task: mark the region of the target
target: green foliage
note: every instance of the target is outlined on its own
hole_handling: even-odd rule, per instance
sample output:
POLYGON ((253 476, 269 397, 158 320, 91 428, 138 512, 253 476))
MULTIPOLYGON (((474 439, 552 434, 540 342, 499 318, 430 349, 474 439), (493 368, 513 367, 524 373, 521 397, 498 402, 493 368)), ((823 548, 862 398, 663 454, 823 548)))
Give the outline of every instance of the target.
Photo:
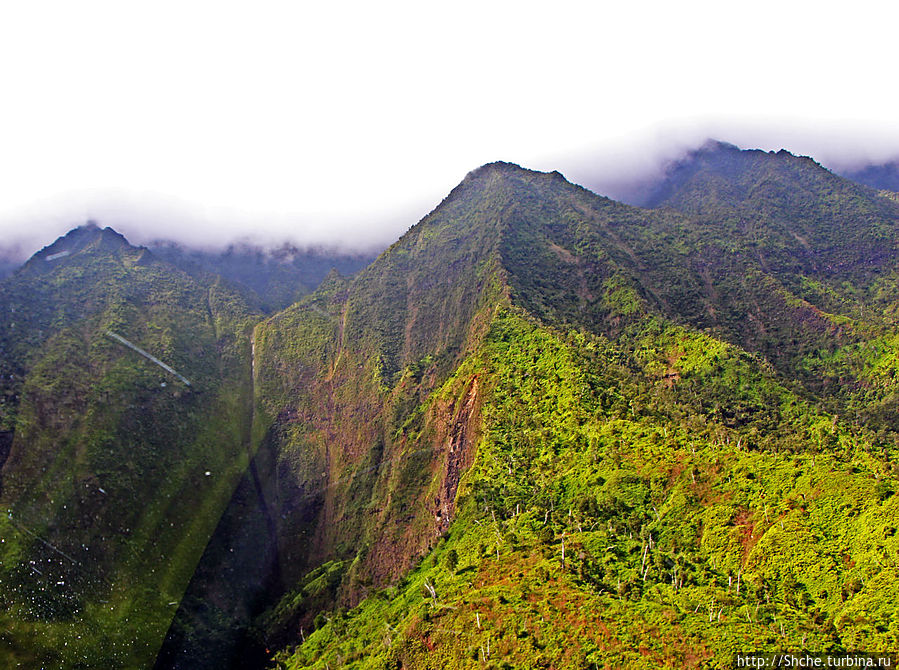
MULTIPOLYGON (((887 649, 896 631, 890 615, 865 600, 865 584, 890 580, 892 540, 872 542, 872 526, 856 522, 857 516, 891 514, 893 431, 889 409, 895 390, 891 368, 895 292, 880 270, 888 260, 874 250, 895 231, 896 207, 827 175, 811 162, 786 156, 724 154, 745 167, 711 165, 686 177, 664 199, 684 213, 632 209, 594 196, 558 178, 492 164, 474 173, 436 212, 479 217, 496 234, 500 281, 508 283, 512 307, 499 303, 484 339, 442 384, 447 390, 475 377, 484 390, 476 459, 462 481, 447 539, 396 587, 367 597, 336 626, 326 625, 279 661, 284 667, 432 667, 582 667, 590 664, 635 667, 728 666, 735 651, 748 648, 887 649), (855 614, 861 606, 880 613, 874 624, 855 614)), ((392 286, 394 307, 385 307, 398 334, 409 295, 397 275, 392 286)), ((376 382, 388 389, 390 365, 380 366, 376 382)), ((401 259, 411 253, 402 241, 395 251, 401 259)))
POLYGON ((476 460, 459 491, 458 513, 446 541, 394 590, 369 597, 343 619, 339 632, 330 623, 311 635, 295 654, 281 657, 282 667, 385 667, 386 662, 426 668, 436 661, 454 667, 472 667, 488 662, 511 667, 579 667, 586 662, 634 667, 727 666, 736 649, 843 648, 887 649, 896 631, 887 612, 864 624, 852 613, 870 594, 862 584, 889 578, 880 552, 899 552, 887 527, 895 521, 891 479, 882 479, 887 464, 870 459, 871 437, 826 416, 837 443, 853 443, 856 449, 831 452, 815 445, 816 412, 745 355, 725 343, 678 328, 647 329, 617 343, 579 331, 550 331, 514 312, 496 319, 481 351, 460 365, 457 378, 477 373, 490 392, 483 409, 484 427, 476 460), (754 415, 742 422, 711 408, 711 398, 741 398, 751 405, 774 412, 785 430, 768 432, 754 415), (661 361, 677 370, 679 387, 694 379, 683 401, 658 373, 661 361), (750 437, 763 434, 765 439, 750 447, 750 437), (671 346, 680 354, 669 362, 671 346))
POLYGON ((3 352, 0 381, 6 401, 0 408, 0 425, 12 435, 2 472, 2 498, 6 519, 0 545, 0 584, 5 606, 0 624, 7 633, 0 648, 0 664, 51 667, 144 667, 151 664, 193 570, 247 461, 245 389, 249 383, 249 329, 253 318, 241 298, 217 285, 204 285, 169 266, 160 264, 110 230, 86 227, 68 234, 0 286, 0 309, 18 315, 0 325, 3 352), (189 386, 105 334, 111 329, 167 362, 191 381, 189 386))

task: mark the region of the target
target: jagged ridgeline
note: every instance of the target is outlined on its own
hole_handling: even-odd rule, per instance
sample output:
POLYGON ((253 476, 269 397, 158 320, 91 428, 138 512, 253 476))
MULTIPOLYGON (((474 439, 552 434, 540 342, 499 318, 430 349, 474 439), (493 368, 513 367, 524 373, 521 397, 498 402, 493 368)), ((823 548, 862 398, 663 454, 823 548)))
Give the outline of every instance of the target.
POLYGON ((254 320, 240 297, 217 281, 204 284, 132 245, 112 230, 85 225, 41 251, 0 287, 0 454, 3 515, 0 521, 0 666, 12 668, 137 668, 151 665, 201 553, 248 462, 248 436, 251 407, 250 333, 254 320))
POLYGON ((809 159, 710 144, 674 167, 637 208, 603 198, 552 174, 496 162, 474 171, 429 215, 351 280, 331 274, 313 295, 264 320, 210 274, 183 275, 107 231, 79 230, 44 251, 3 285, 2 304, 21 313, 27 295, 41 297, 26 323, 3 323, 5 444, 2 591, 9 611, 2 651, 12 661, 39 659, 47 667, 148 667, 167 668, 251 667, 322 668, 571 667, 729 667, 736 651, 787 649, 893 651, 899 641, 895 475, 897 436, 897 196, 835 176, 809 159), (109 333, 114 333, 188 379, 190 386, 109 333))

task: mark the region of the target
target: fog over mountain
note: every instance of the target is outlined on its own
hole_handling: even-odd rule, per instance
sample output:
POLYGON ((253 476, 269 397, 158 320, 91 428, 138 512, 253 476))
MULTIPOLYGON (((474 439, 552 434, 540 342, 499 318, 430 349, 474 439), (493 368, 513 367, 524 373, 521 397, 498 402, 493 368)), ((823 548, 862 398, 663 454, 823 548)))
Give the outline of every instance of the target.
MULTIPOLYGON (((466 173, 433 160, 422 166, 410 166, 407 173, 371 174, 371 181, 380 185, 382 193, 370 210, 349 197, 358 183, 346 179, 347 200, 335 201, 333 210, 314 212, 290 209, 301 206, 290 202, 282 212, 260 201, 259 211, 195 203, 158 194, 132 192, 84 193, 49 200, 17 214, 0 215, 0 276, 6 275, 49 240, 90 219, 117 229, 135 243, 153 247, 170 242, 192 249, 218 253, 237 243, 274 251, 287 245, 304 249, 324 249, 337 253, 372 255, 381 251, 432 208, 451 184, 466 173)), ((818 124, 739 122, 734 120, 670 122, 647 131, 567 153, 535 155, 520 164, 537 170, 559 170, 573 182, 620 201, 640 205, 653 184, 664 178, 666 170, 712 139, 727 142, 746 149, 787 150, 796 155, 808 155, 832 171, 876 188, 899 189, 895 160, 899 155, 899 134, 886 125, 863 127, 850 123, 818 124)), ((332 180, 342 182, 345 176, 335 173, 332 180)), ((355 172, 348 166, 347 175, 355 172)))
POLYGON ((755 3, 752 14, 701 0, 678 5, 610 7, 572 1, 550 9, 541 4, 461 2, 452 11, 400 2, 352 7, 273 2, 263 8, 162 2, 140 9, 102 0, 88 0, 75 7, 62 3, 22 4, 2 10, 0 59, 11 64, 0 86, 7 104, 0 110, 0 246, 24 256, 89 218, 120 231, 136 245, 167 238, 194 247, 219 248, 245 238, 265 246, 339 245, 359 252, 385 247, 426 214, 475 166, 499 160, 542 171, 560 170, 571 181, 625 200, 635 185, 710 137, 745 147, 810 155, 826 166, 880 164, 899 155, 893 68, 896 8, 864 2, 851 12, 822 12, 812 4, 755 3))
POLYGON ((647 188, 664 177, 665 171, 711 140, 727 142, 744 149, 760 149, 768 151, 788 150, 795 155, 811 157, 833 172, 866 183, 863 173, 887 165, 899 157, 899 127, 889 124, 861 124, 848 121, 831 122, 787 120, 772 121, 731 118, 670 121, 640 134, 609 143, 590 155, 558 156, 557 166, 569 179, 614 199, 633 204, 639 204, 647 188))

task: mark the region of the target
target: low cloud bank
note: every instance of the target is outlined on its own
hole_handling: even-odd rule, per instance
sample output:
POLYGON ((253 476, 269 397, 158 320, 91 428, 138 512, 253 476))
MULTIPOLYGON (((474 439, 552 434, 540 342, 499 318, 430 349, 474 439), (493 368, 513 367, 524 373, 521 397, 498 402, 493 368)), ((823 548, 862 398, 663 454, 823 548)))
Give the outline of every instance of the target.
MULTIPOLYGON (((350 253, 374 253, 385 248, 435 206, 464 175, 456 166, 422 165, 416 179, 405 173, 391 175, 394 181, 386 180, 395 193, 381 192, 369 211, 362 201, 366 189, 356 192, 351 181, 345 190, 352 207, 337 201, 333 211, 303 211, 299 204, 296 212, 268 211, 261 202, 259 210, 206 206, 167 196, 140 192, 84 192, 58 196, 4 216, 0 222, 0 275, 69 230, 91 219, 117 230, 135 244, 150 245, 166 239, 194 249, 219 251, 237 243, 247 243, 271 250, 288 244, 299 248, 323 248, 350 253), (435 183, 423 186, 422 176, 433 174, 435 183)), ((616 139, 552 155, 493 157, 515 161, 530 169, 561 171, 568 179, 608 197, 637 205, 653 183, 662 178, 667 168, 710 139, 725 141, 746 149, 787 150, 798 155, 808 155, 839 174, 849 174, 888 163, 899 158, 899 125, 841 122, 811 123, 798 120, 723 120, 709 118, 672 122, 616 139)), ((335 174, 334 180, 346 179, 346 175, 335 174)))

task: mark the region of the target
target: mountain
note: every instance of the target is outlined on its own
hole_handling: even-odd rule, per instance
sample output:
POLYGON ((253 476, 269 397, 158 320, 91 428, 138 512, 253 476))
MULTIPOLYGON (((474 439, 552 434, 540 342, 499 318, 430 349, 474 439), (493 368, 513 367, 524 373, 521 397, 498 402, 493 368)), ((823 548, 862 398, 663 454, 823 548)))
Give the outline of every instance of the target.
MULTIPOLYGON (((72 506, 67 478, 37 472, 59 459, 56 473, 84 470, 82 452, 101 454, 147 510, 165 506, 180 515, 166 541, 184 547, 177 580, 160 580, 151 570, 176 570, 118 527, 103 534, 146 562, 110 561, 105 576, 119 587, 114 616, 106 617, 105 591, 71 610, 27 611, 25 584, 52 586, 31 576, 29 559, 16 547, 3 554, 4 584, 17 575, 7 659, 46 657, 49 667, 76 667, 73 657, 53 659, 63 635, 36 646, 27 636, 90 621, 104 636, 138 612, 154 623, 127 662, 92 639, 80 647, 86 667, 147 667, 165 668, 696 667, 729 667, 738 650, 890 651, 899 636, 894 615, 899 561, 897 477, 897 288, 895 255, 899 202, 831 173, 809 158, 710 144, 680 162, 642 208, 614 202, 568 182, 563 176, 496 162, 474 170, 427 216, 353 278, 330 274, 316 290, 280 312, 263 317, 234 292, 222 317, 201 319, 202 290, 231 290, 211 273, 187 274, 103 230, 75 231, 0 286, 19 301, 31 285, 47 287, 26 338, 5 326, 3 345, 16 365, 5 422, 12 446, 3 471, 3 502, 35 499, 29 476, 53 499, 72 506), (217 428, 219 457, 230 474, 213 503, 197 481, 161 473, 144 484, 146 427, 178 422, 181 438, 154 447, 156 455, 204 453, 178 403, 197 394, 191 418, 217 428), (95 392, 78 377, 83 348, 104 380, 125 363, 137 379, 96 409, 106 422, 48 424, 46 445, 30 432, 32 407, 64 407, 95 392), (191 380, 176 401, 151 406, 149 374, 168 374, 104 332, 126 337, 191 380), (71 324, 73 345, 44 364, 34 333, 71 324), (173 301, 156 270, 195 298, 173 301), (110 303, 132 320, 114 329, 104 321, 110 303), (117 432, 115 440, 80 439, 97 424, 117 432), (171 610, 151 609, 162 583, 171 610), (168 339, 149 326, 166 318, 168 339), (49 447, 72 441, 72 457, 49 447)), ((71 555, 90 527, 43 501, 42 527, 2 531, 64 563, 50 546, 71 555)))
POLYGON ((74 230, 37 254, 0 285, 0 386, 0 499, 7 512, 0 521, 0 596, 3 600, 0 665, 11 667, 82 667, 137 668, 151 664, 202 551, 246 464, 252 405, 250 335, 256 316, 239 296, 218 280, 202 283, 131 244, 111 229, 89 225, 74 230))

